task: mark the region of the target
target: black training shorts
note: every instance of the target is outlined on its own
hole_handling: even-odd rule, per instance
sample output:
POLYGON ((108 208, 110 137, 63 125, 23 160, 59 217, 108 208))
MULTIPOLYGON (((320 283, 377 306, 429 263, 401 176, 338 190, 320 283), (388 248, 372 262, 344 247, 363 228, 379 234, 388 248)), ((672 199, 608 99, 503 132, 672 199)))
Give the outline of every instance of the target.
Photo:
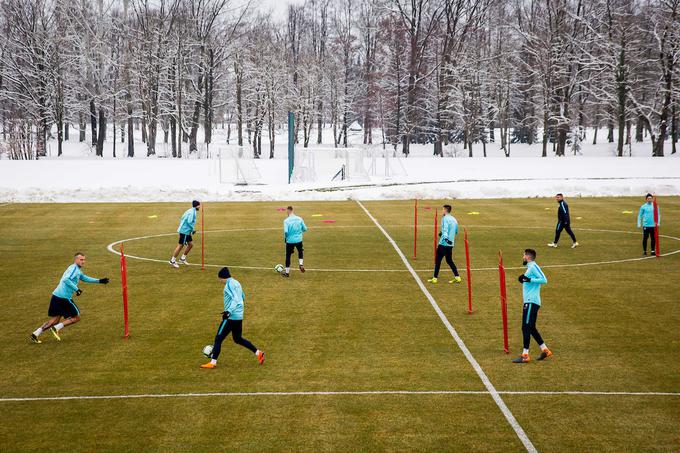
POLYGON ((191 234, 187 234, 179 233, 179 239, 178 243, 181 245, 185 245, 193 241, 192 235, 191 234))
POLYGON ((48 312, 48 316, 52 317, 57 316, 61 316, 65 318, 70 318, 75 317, 80 315, 80 312, 76 304, 70 299, 66 299, 58 297, 59 296, 52 295, 48 312))

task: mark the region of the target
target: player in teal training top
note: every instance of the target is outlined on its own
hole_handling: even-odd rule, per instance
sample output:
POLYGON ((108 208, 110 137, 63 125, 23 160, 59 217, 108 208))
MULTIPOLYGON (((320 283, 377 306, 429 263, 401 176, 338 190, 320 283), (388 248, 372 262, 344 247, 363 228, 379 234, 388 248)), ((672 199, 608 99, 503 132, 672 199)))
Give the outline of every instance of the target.
POLYGON ((200 202, 195 199, 192 203, 192 208, 185 211, 181 218, 177 232, 179 233, 179 239, 178 244, 175 249, 169 262, 173 267, 178 268, 179 266, 176 260, 177 257, 185 245, 187 248, 180 258, 180 263, 184 264, 188 264, 186 260, 188 254, 193 247, 193 241, 192 234, 195 234, 195 226, 197 218, 197 214, 200 209, 200 202))
POLYGON ((513 360, 514 363, 526 363, 530 362, 529 349, 531 336, 533 337, 539 345, 541 353, 537 360, 543 360, 553 355, 544 342, 536 327, 537 315, 541 305, 541 300, 540 293, 541 285, 547 284, 547 279, 541 269, 535 261, 536 255, 536 251, 532 249, 525 249, 523 259, 523 264, 527 267, 526 272, 519 276, 518 280, 523 286, 523 309, 522 322, 523 344, 523 352, 521 356, 513 360))
POLYGON ((452 207, 448 204, 443 206, 439 242, 436 251, 436 259, 433 277, 427 281, 433 283, 437 283, 442 259, 445 258, 455 277, 448 283, 460 283, 461 281, 457 268, 452 258, 452 254, 455 241, 455 237, 458 233, 458 222, 451 213, 452 207))
POLYGON ((74 292, 78 297, 83 292, 78 286, 78 281, 83 281, 87 283, 95 283, 108 284, 109 280, 108 278, 99 279, 87 276, 81 271, 85 263, 85 255, 80 252, 76 252, 74 259, 74 263, 68 267, 62 276, 58 287, 53 291, 48 312, 49 320, 31 334, 30 340, 35 343, 41 343, 38 337, 45 331, 49 329, 56 339, 60 341, 59 331, 66 326, 76 323, 80 320, 80 310, 72 299, 74 292), (60 323, 62 317, 66 319, 60 323))
POLYGON ((291 256, 296 248, 297 249, 299 261, 299 269, 303 274, 305 270, 303 263, 303 233, 307 231, 307 228, 302 218, 294 214, 292 206, 287 206, 287 218, 283 221, 283 226, 285 246, 285 271, 281 273, 283 277, 289 277, 291 260, 291 256))
MULTIPOLYGON (((646 196, 646 202, 640 207, 637 220, 637 228, 643 227, 643 255, 647 255, 647 246, 648 238, 651 238, 651 255, 655 255, 656 247, 655 226, 653 196, 650 192, 646 196)), ((660 212, 657 205, 657 220, 660 225, 660 212)))
POLYGON ((232 277, 228 268, 224 266, 218 273, 218 278, 224 285, 224 310, 222 314, 222 320, 218 328, 209 362, 201 366, 201 368, 208 369, 216 368, 218 358, 221 352, 221 344, 231 332, 234 343, 238 344, 252 351, 256 356, 260 364, 264 364, 264 352, 259 350, 249 341, 242 337, 242 327, 244 311, 244 301, 245 297, 240 283, 232 277))

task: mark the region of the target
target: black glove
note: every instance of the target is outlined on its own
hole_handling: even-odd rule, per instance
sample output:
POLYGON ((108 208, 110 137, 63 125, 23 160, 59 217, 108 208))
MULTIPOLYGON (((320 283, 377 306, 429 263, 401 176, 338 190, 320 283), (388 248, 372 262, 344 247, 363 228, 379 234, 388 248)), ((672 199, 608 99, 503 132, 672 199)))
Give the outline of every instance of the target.
POLYGON ((109 283, 109 279, 108 277, 104 277, 106 278, 99 279, 99 283, 102 284, 107 284, 109 283))
POLYGON ((527 277, 523 274, 519 276, 518 281, 521 283, 529 282, 532 280, 528 277, 527 277))
POLYGON ((228 320, 230 315, 230 313, 229 311, 225 311, 221 313, 222 315, 222 319, 224 320, 228 320))
POLYGON ((195 235, 196 233, 196 231, 192 231, 192 233, 190 234, 195 235))
POLYGON ((445 241, 448 245, 452 245, 453 243, 451 240, 447 239, 445 239, 445 241))
POLYGON ((442 232, 441 231, 438 233, 438 237, 441 237, 442 236, 442 232))
POLYGON ((82 294, 82 290, 81 289, 77 289, 76 291, 76 295, 79 296, 82 294))

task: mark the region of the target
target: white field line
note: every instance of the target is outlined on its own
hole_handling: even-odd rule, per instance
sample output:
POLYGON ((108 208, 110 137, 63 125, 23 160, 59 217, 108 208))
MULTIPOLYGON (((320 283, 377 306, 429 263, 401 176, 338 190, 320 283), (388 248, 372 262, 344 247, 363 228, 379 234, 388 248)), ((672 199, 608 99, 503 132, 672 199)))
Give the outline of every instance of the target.
MULTIPOLYGON (((541 268, 561 268, 578 267, 635 262, 655 258, 653 255, 633 258, 593 262, 566 264, 542 264, 541 268)), ((308 268, 305 270, 316 272, 341 272, 345 273, 386 272, 408 273, 408 269, 363 269, 321 268, 308 268)), ((178 233, 165 233, 129 238, 113 242, 106 247, 108 251, 120 257, 120 252, 113 248, 122 243, 153 238, 173 236, 178 233)), ((226 264, 205 264, 206 267, 220 268, 226 266, 236 269, 259 270, 273 270, 273 266, 246 266, 226 264)), ((204 233, 211 233, 279 230, 279 227, 264 227, 262 228, 246 228, 210 230, 204 233)), ((509 229, 552 229, 546 227, 524 226, 497 226, 479 225, 470 227, 478 228, 509 229)), ((615 230, 580 228, 574 228, 574 230, 583 231, 616 233, 642 235, 638 232, 615 230)), ((127 254, 126 257, 143 261, 167 264, 168 260, 143 257, 127 254)), ((336 226, 316 227, 320 229, 329 228, 374 228, 374 226, 358 226, 336 226)), ((497 271, 498 267, 484 267, 482 268, 472 268, 471 271, 497 271)), ((680 238, 667 235, 659 235, 664 238, 680 242, 680 238)), ((680 249, 666 253, 659 255, 663 257, 680 253, 680 249)), ((506 270, 519 270, 525 268, 521 266, 505 267, 506 270)), ((431 272, 432 268, 415 270, 418 272, 431 272)), ((396 227, 410 227, 410 225, 392 225, 396 227)), ((200 264, 190 263, 189 266, 200 266, 200 264)), ((467 269, 460 269, 463 273, 467 269)))
MULTIPOLYGON (((383 395, 489 395, 489 391, 449 390, 370 390, 368 391, 301 391, 279 392, 226 392, 135 394, 54 396, 42 397, 6 397, 0 398, 0 403, 7 402, 27 402, 81 400, 143 399, 186 398, 219 397, 240 397, 315 396, 348 396, 383 395)), ((541 396, 597 396, 668 397, 680 397, 680 392, 618 392, 596 391, 497 391, 500 395, 541 396)))
POLYGON ((460 349, 479 377, 485 387, 528 452, 533 453, 537 451, 533 444, 485 373, 455 329, 442 311, 433 297, 424 285, 422 281, 394 240, 358 199, 357 203, 378 228, 393 247, 412 276, 457 344, 460 349))

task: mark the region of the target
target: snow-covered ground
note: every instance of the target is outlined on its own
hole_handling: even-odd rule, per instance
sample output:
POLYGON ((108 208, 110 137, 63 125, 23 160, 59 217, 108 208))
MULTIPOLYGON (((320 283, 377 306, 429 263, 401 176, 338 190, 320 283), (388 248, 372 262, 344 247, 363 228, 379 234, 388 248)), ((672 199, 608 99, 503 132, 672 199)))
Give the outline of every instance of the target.
MULTIPOLYGON (((614 158, 614 144, 604 143, 592 145, 592 130, 580 154, 557 158, 549 151, 549 157, 541 158, 541 145, 511 145, 511 157, 506 158, 496 142, 487 145, 487 158, 482 157, 482 144, 473 147, 475 157, 470 158, 460 145, 449 145, 444 158, 432 157, 432 145, 414 145, 408 158, 395 159, 388 150, 392 175, 384 177, 385 162, 381 145, 373 145, 375 162, 369 156, 362 160, 369 177, 345 181, 330 181, 346 160, 331 150, 314 150, 316 181, 288 183, 288 165, 284 134, 279 137, 274 159, 238 160, 250 183, 244 186, 221 181, 234 180, 237 162, 230 158, 216 159, 218 148, 231 152, 234 148, 215 144, 210 149, 211 157, 181 159, 145 157, 145 145, 136 142, 137 158, 112 157, 111 142, 107 143, 104 158, 94 156, 88 145, 71 141, 66 143, 64 155, 33 161, 0 160, 0 202, 70 202, 183 201, 194 198, 210 201, 380 199, 433 198, 483 198, 551 196, 558 192, 572 196, 606 196, 639 195, 649 192, 664 195, 680 195, 680 160, 675 154, 662 158, 651 158, 651 145, 647 143, 634 144, 628 157, 614 158)), ((357 133, 350 137, 354 147, 360 147, 361 134, 357 133)), ((223 142, 222 131, 218 128, 214 142, 223 142)), ((268 156, 268 145, 263 142, 263 155, 268 156)), ((123 146, 118 144, 118 155, 124 154, 123 146)), ((158 152, 164 154, 164 146, 159 143, 158 152)), ((599 140, 607 138, 601 130, 599 140)), ((52 142, 51 153, 57 148, 52 142)), ((670 142, 666 152, 670 154, 670 142)))

